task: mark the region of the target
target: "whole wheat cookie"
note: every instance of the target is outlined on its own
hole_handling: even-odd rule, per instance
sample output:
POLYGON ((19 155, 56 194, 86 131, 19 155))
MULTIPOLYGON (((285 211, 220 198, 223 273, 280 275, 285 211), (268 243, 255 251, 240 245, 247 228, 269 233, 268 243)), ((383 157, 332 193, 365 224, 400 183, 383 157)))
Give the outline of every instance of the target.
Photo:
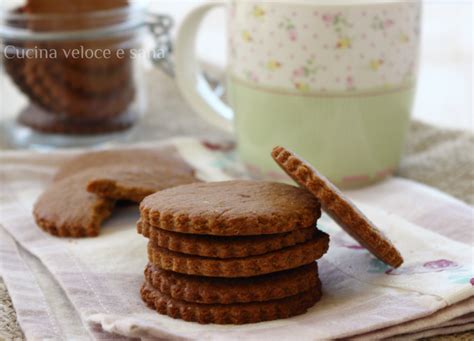
POLYGON ((166 147, 161 149, 151 150, 143 149, 115 150, 96 152, 80 155, 65 163, 59 170, 53 182, 38 199, 34 207, 34 215, 37 223, 40 227, 54 235, 65 237, 90 237, 98 235, 101 224, 111 213, 116 200, 126 200, 138 202, 145 196, 155 191, 175 185, 197 181, 194 175, 194 171, 179 155, 174 147, 166 147), (99 193, 88 192, 89 185, 99 193))
POLYGON ((116 201, 100 197, 86 191, 85 186, 91 175, 88 171, 76 174, 53 183, 42 194, 35 203, 33 212, 37 225, 50 234, 61 237, 89 237, 98 236, 102 222, 111 214, 116 201))
POLYGON ((64 86, 60 80, 51 75, 46 62, 38 59, 29 59, 25 62, 24 69, 24 80, 29 89, 29 92, 37 104, 51 113, 78 120, 91 122, 114 118, 121 115, 129 109, 135 97, 136 90, 133 84, 129 83, 124 87, 120 87, 110 94, 90 96, 64 86))
POLYGON ((318 277, 318 271, 316 261, 298 268, 249 278, 230 278, 208 277, 193 276, 181 274, 170 271, 163 270, 150 264, 145 269, 145 280, 161 292, 175 299, 194 303, 215 304, 223 304, 256 302, 272 300, 296 295, 316 286, 320 286, 320 281, 318 277))
MULTIPOLYGON (((130 39, 133 39, 133 35, 134 34, 115 38, 102 39, 95 42, 91 41, 86 42, 85 47, 92 50, 109 49, 110 51, 110 57, 106 58, 64 58, 61 63, 66 67, 79 72, 92 73, 107 73, 112 74, 119 71, 122 68, 132 66, 133 69, 134 62, 132 56, 132 49, 123 45, 131 42, 130 39)), ((79 48, 76 42, 70 43, 56 43, 51 46, 58 50, 79 48)))
POLYGON ((381 231, 347 198, 327 179, 322 175, 308 163, 292 152, 282 147, 278 146, 273 149, 272 156, 281 168, 301 186, 309 190, 321 203, 323 210, 329 214, 344 230, 379 259, 392 267, 399 267, 403 262, 403 258, 399 252, 389 239, 385 237, 381 231))
POLYGON ((48 73, 62 85, 84 95, 94 97, 99 96, 106 96, 129 86, 134 83, 133 76, 133 63, 130 58, 128 64, 120 65, 111 70, 98 71, 83 69, 85 70, 78 70, 70 66, 63 60, 56 60, 47 64, 48 73))
POLYGON ((24 109, 20 113, 17 119, 18 122, 23 125, 44 133, 63 134, 90 135, 115 132, 125 130, 131 127, 136 121, 138 117, 138 113, 131 111, 126 112, 117 117, 100 122, 84 122, 75 120, 71 120, 49 112, 34 104, 30 104, 24 109))
MULTIPOLYGON (((6 71, 21 91, 34 103, 47 111, 64 119, 65 117, 74 118, 81 122, 86 120, 95 122, 94 128, 103 123, 105 119, 115 119, 135 110, 133 103, 136 93, 133 77, 133 62, 129 48, 122 50, 123 45, 133 39, 133 34, 124 34, 114 38, 48 42, 28 41, 14 41, 9 44, 19 49, 42 49, 56 52, 54 63, 46 58, 18 58, 11 56, 5 60, 6 71), (64 52, 81 49, 87 50, 104 51, 115 51, 109 57, 99 58, 76 57, 64 52), (120 57, 116 54, 120 49, 120 57), (73 64, 72 68, 67 66, 73 64)), ((82 0, 59 1, 39 0, 30 0, 23 6, 15 9, 11 12, 27 14, 27 19, 9 19, 9 24, 36 32, 85 30, 121 24, 129 19, 126 9, 130 2, 123 0, 108 0, 104 1, 82 0), (53 20, 36 20, 36 15, 53 14, 53 20), (93 18, 84 14, 101 10, 100 18, 93 18)), ((43 132, 92 134, 97 133, 90 125, 87 131, 83 125, 73 129, 63 121, 47 128, 44 122, 23 117, 20 123, 43 132)), ((124 120, 114 121, 106 131, 116 131, 124 128, 124 120)))
POLYGON ((279 234, 275 234, 255 236, 243 236, 229 237, 202 235, 197 235, 173 232, 154 227, 143 221, 137 222, 137 231, 144 236, 150 239, 151 242, 160 247, 176 252, 213 258, 236 258, 262 254, 277 250, 304 242, 312 238, 315 232, 315 227, 304 228, 279 234))
MULTIPOLYGON (((17 87, 23 92, 28 95, 29 90, 25 82, 24 75, 22 71, 24 68, 26 58, 21 58, 17 55, 17 51, 21 51, 26 47, 24 43, 17 40, 6 40, 2 43, 5 47, 3 52, 5 57, 1 60, 6 72, 17 87), (6 47, 11 46, 15 47, 14 50, 6 47)), ((11 18, 7 18, 5 24, 7 26, 19 28, 26 28, 27 23, 21 19, 22 15, 26 13, 26 6, 22 6, 20 7, 14 8, 9 12, 12 14, 11 18)))
POLYGON ((270 234, 281 233, 307 227, 314 226, 321 213, 319 203, 316 198, 307 191, 297 187, 285 184, 270 182, 242 180, 202 183, 181 186, 159 192, 145 198, 140 204, 141 217, 151 225, 167 230, 185 233, 229 236, 270 234))
POLYGON ((242 258, 234 258, 222 259, 203 257, 174 252, 157 246, 150 242, 148 244, 148 256, 150 263, 162 269, 192 275, 215 277, 248 277, 286 270, 306 265, 323 256, 327 252, 329 241, 329 236, 325 233, 316 229, 313 238, 306 242, 282 249, 261 255, 253 256, 242 258))
POLYGON ((139 203, 144 197, 161 190, 180 185, 193 183, 200 181, 194 176, 195 170, 182 159, 175 147, 165 147, 154 150, 141 149, 113 150, 83 154, 71 160, 56 174, 55 179, 60 179, 81 169, 97 169, 96 175, 90 177, 86 185, 88 191, 109 199, 133 201, 139 203))
POLYGON ((162 314, 165 314, 171 317, 205 324, 211 323, 218 324, 238 324, 253 323, 291 317, 292 316, 303 314, 319 300, 321 296, 321 288, 317 286, 299 294, 281 299, 262 302, 258 302, 227 304, 203 304, 187 302, 175 299, 162 293, 145 282, 141 289, 141 296, 144 302, 151 308, 162 314))
POLYGON ((73 175, 87 169, 119 166, 126 167, 131 165, 143 168, 152 167, 164 167, 173 170, 177 173, 186 173, 192 175, 194 174, 194 168, 189 165, 181 156, 178 151, 174 146, 162 146, 153 149, 141 148, 119 149, 115 149, 84 153, 73 157, 62 164, 54 177, 54 181, 73 175))
POLYGON ((144 167, 131 165, 127 167, 121 166, 108 166, 105 173, 100 168, 97 175, 91 178, 87 185, 87 190, 100 196, 111 199, 132 201, 138 203, 147 196, 161 190, 180 185, 198 182, 198 179, 193 175, 193 171, 189 171, 181 170, 177 167, 176 169, 165 165, 144 167))
MULTIPOLYGON (((103 11, 117 9, 129 5, 129 0, 103 0, 99 1, 93 0, 76 0, 62 1, 40 0, 28 0, 27 3, 28 12, 36 14, 49 14, 53 13, 62 14, 73 14, 97 11, 103 11)), ((85 24, 93 22, 92 18, 86 21, 83 17, 81 21, 85 24)), ((64 24, 67 25, 69 20, 64 20, 64 24)), ((80 20, 80 17, 75 20, 80 20)))

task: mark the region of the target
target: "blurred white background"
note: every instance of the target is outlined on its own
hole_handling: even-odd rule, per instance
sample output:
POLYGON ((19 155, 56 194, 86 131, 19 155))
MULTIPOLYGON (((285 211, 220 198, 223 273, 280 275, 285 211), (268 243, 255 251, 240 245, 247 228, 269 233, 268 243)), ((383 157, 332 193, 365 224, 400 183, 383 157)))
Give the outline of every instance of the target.
MULTIPOLYGON (((418 119, 448 128, 460 128, 474 131, 474 114, 472 108, 472 86, 473 72, 472 68, 473 50, 473 0, 423 0, 422 44, 421 48, 420 73, 414 115, 418 119)), ((208 15, 203 25, 198 42, 198 51, 202 60, 224 68, 226 59, 225 18, 225 10, 218 9, 208 15)), ((151 11, 169 14, 174 17, 176 28, 185 15, 193 8, 206 1, 202 0, 187 1, 151 0, 151 11)))

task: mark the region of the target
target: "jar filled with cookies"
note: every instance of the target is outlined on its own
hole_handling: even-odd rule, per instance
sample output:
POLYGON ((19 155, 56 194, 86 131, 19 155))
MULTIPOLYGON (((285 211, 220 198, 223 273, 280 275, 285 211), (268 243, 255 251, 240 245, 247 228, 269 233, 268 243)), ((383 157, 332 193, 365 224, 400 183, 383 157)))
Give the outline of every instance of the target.
MULTIPOLYGON (((3 126, 9 143, 20 147, 70 147, 94 145, 130 135, 146 108, 145 88, 141 76, 150 56, 149 41, 163 41, 163 36, 167 36, 171 20, 165 16, 151 16, 146 9, 146 1, 130 0, 24 0, 10 2, 0 10, 0 34, 2 53, 1 60, 2 72, 1 107, 3 126)), ((161 57, 167 53, 163 49, 161 57)))

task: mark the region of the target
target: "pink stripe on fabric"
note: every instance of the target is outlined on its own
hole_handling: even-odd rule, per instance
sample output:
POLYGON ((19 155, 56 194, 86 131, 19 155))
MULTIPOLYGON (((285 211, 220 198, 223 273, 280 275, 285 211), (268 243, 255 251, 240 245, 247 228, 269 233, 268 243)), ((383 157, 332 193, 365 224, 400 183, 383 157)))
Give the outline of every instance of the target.
MULTIPOLYGON (((55 278, 76 310, 82 318, 83 313, 92 314, 117 312, 117 302, 121 301, 121 297, 113 294, 113 290, 103 281, 94 278, 95 274, 84 266, 74 254, 61 243, 65 240, 60 240, 45 233, 37 227, 29 208, 25 207, 19 198, 14 195, 15 191, 11 188, 4 170, 0 170, 0 185, 3 189, 0 194, 5 205, 0 205, 0 215, 4 229, 15 236, 16 241, 31 253, 38 257, 55 278), (71 271, 74 275, 74 280, 70 278, 71 271)), ((94 325, 82 320, 88 332, 95 340, 110 340, 123 339, 124 337, 106 332, 94 325)), ((46 303, 43 308, 47 309, 46 303)), ((23 292, 21 295, 28 295, 23 292)))
POLYGON ((439 328, 444 327, 450 327, 464 325, 470 323, 474 323, 474 314, 468 314, 463 316, 462 316, 449 321, 438 325, 439 328))
POLYGON ((2 227, 0 227, 0 273, 3 278, 14 305, 17 312, 19 323, 27 339, 63 339, 60 329, 57 322, 50 313, 49 308, 43 295, 42 291, 18 252, 17 245, 2 227))
POLYGON ((403 334, 398 336, 391 339, 392 340, 404 341, 408 339, 412 340, 416 340, 429 337, 446 335, 456 333, 461 333, 474 330, 474 323, 468 323, 468 324, 456 326, 448 327, 437 328, 425 330, 417 333, 407 334, 403 334))
POLYGON ((392 326, 372 332, 361 334, 355 337, 354 340, 378 339, 394 337, 398 335, 402 331, 408 335, 430 330, 437 330, 437 327, 441 327, 445 324, 448 326, 455 322, 458 318, 461 322, 466 315, 471 313, 474 305, 474 297, 471 297, 452 306, 449 306, 438 311, 436 314, 409 321, 402 324, 392 326))
MULTIPOLYGON (((82 312, 86 311, 89 313, 109 313, 113 311, 114 301, 110 299, 107 306, 102 303, 101 295, 98 294, 94 284, 84 273, 83 265, 74 255, 55 238, 46 234, 37 227, 34 221, 31 213, 13 193, 16 193, 10 188, 6 174, 2 171, 0 174, 0 185, 3 188, 2 195, 3 202, 10 204, 0 205, 0 214, 3 226, 10 234, 15 235, 15 240, 40 259, 57 280, 60 285, 64 290, 66 294, 77 311, 82 312), (66 281, 63 275, 61 269, 68 269, 79 275, 73 283, 66 281), (85 289, 81 291, 70 290, 71 285, 85 289), (95 302, 95 307, 92 311, 90 302, 95 302)), ((88 332, 96 339, 111 338, 111 334, 101 331, 100 332, 85 323, 88 327, 88 332)))

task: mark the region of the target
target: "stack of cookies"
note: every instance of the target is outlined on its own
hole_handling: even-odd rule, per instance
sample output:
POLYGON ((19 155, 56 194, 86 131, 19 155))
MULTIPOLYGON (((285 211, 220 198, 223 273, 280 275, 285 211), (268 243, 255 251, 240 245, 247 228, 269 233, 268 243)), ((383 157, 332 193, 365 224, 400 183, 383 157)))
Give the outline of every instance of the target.
POLYGON ((145 270, 145 282, 141 290, 142 299, 149 307, 172 317, 201 323, 234 324, 250 323, 285 318, 303 313, 321 298, 321 288, 316 261, 328 250, 329 236, 316 228, 316 222, 321 213, 319 202, 309 191, 289 185, 269 182, 242 180, 184 185, 158 192, 147 197, 141 202, 140 209, 141 217, 137 225, 138 232, 149 239, 148 248, 149 263, 145 270))
MULTIPOLYGON (((30 99, 30 104, 19 114, 18 121, 23 125, 45 133, 78 134, 93 134, 117 131, 129 128, 135 121, 137 117, 133 104, 136 94, 133 70, 133 64, 128 47, 121 49, 122 54, 118 55, 119 48, 130 45, 134 38, 132 33, 98 39, 45 41, 9 41, 5 43, 11 47, 6 51, 7 57, 3 61, 6 71, 17 86, 30 99), (25 58, 26 52, 31 57, 25 58)), ((28 0, 24 6, 16 9, 14 13, 25 15, 25 18, 8 24, 37 34, 76 31, 90 31, 125 22, 128 18, 125 12, 117 11, 126 9, 129 5, 127 0, 68 0, 28 0), (102 13, 101 20, 97 19, 96 11, 102 13)))

